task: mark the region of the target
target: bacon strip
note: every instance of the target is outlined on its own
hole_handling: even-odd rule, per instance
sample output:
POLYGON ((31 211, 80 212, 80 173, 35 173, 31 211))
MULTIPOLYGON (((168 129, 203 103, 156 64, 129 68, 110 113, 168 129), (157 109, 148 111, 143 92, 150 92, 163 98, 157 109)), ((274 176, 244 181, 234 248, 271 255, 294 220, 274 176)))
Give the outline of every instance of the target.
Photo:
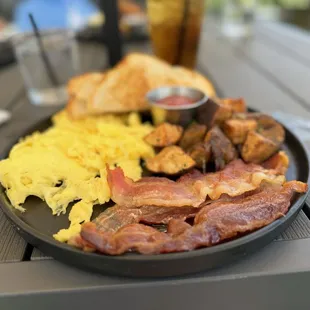
POLYGON ((279 175, 280 174, 285 175, 288 169, 289 165, 289 158, 287 154, 283 151, 280 151, 261 164, 265 169, 272 169, 277 171, 279 175))
MULTIPOLYGON (((116 205, 116 206, 108 208, 104 211, 93 221, 95 223, 97 230, 108 232, 116 232, 121 228, 129 224, 139 223, 152 224, 168 224, 172 220, 179 220, 183 221, 189 218, 194 218, 200 209, 191 207, 172 208, 149 206, 144 206, 140 208, 131 208, 121 207, 116 205)), ((95 247, 84 239, 79 234, 69 240, 67 243, 79 248, 82 248, 86 251, 95 251, 95 247)))
POLYGON ((174 219, 185 220, 188 218, 192 218, 196 215, 200 208, 187 207, 179 208, 172 208, 149 206, 144 206, 140 208, 133 208, 121 207, 116 205, 116 206, 108 208, 97 217, 94 221, 98 229, 105 231, 115 232, 124 226, 134 223, 157 224, 168 224, 170 220, 174 219))
POLYGON ((173 220, 169 222, 168 229, 168 233, 161 232, 151 227, 141 224, 130 224, 120 228, 117 232, 103 231, 93 222, 83 224, 81 234, 80 243, 76 242, 76 245, 83 246, 83 242, 89 245, 90 244, 98 251, 105 254, 115 255, 119 255, 129 251, 135 251, 144 254, 156 254, 172 252, 188 251, 198 248, 211 246, 220 242, 237 236, 238 234, 252 231, 267 225, 286 214, 289 208, 294 192, 303 193, 307 192, 307 184, 296 181, 286 182, 283 186, 269 186, 252 193, 252 195, 232 198, 231 201, 225 201, 217 202, 204 206, 195 217, 195 221, 193 226, 188 225, 182 220, 173 220))
POLYGON ((165 178, 155 177, 145 177, 136 182, 134 182, 130 179, 124 176, 122 169, 118 167, 113 170, 107 169, 108 172, 107 177, 111 192, 111 199, 118 205, 130 207, 141 207, 147 205, 166 207, 171 206, 175 207, 192 206, 198 206, 202 202, 200 197, 196 197, 194 193, 184 185, 165 178))
POLYGON ((113 170, 108 169, 108 182, 110 187, 112 200, 118 205, 133 208, 148 205, 164 207, 181 207, 188 206, 197 207, 208 198, 215 200, 219 198, 222 194, 226 194, 232 197, 240 195, 243 193, 254 190, 260 186, 262 182, 267 182, 275 184, 283 184, 286 178, 282 175, 277 175, 277 171, 273 170, 268 170, 258 165, 252 164, 245 164, 241 159, 233 161, 229 164, 221 171, 214 173, 201 174, 200 172, 194 171, 183 176, 179 180, 175 182, 166 178, 153 177, 143 178, 135 183, 130 179, 125 177, 123 172, 120 167, 113 170))

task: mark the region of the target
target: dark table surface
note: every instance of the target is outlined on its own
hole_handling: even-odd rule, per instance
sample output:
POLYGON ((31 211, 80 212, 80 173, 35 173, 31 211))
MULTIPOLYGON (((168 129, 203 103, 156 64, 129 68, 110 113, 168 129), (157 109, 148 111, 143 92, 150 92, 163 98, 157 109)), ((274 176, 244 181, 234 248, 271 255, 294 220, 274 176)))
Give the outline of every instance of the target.
MULTIPOLYGON (((62 264, 48 257, 24 241, 6 219, 0 209, 0 309, 64 309, 64 302, 69 300, 71 308, 84 310, 86 306, 109 307, 113 309, 176 309, 181 310, 193 307, 197 309, 223 309, 229 307, 235 309, 293 309, 309 309, 307 297, 310 276, 310 221, 307 216, 309 207, 305 206, 291 227, 270 245, 257 253, 243 260, 216 270, 188 277, 156 280, 128 279, 91 274, 62 264)), ((277 23, 261 22, 256 25, 253 38, 245 41, 230 40, 221 36, 215 24, 209 20, 204 25, 197 68, 208 76, 214 84, 219 95, 233 97, 243 96, 251 107, 269 113, 284 112, 289 114, 287 125, 293 128, 310 148, 310 135, 307 128, 297 128, 294 124, 294 118, 303 118, 310 127, 310 35, 293 27, 277 23)), ((17 66, 13 64, 0 70, 0 107, 10 110, 13 114, 12 120, 0 127, 1 147, 2 151, 30 125, 54 113, 60 107, 42 108, 31 105, 27 99, 22 80, 17 66)), ((80 48, 83 72, 107 67, 105 47, 94 43, 82 43, 80 48)), ((131 51, 152 52, 148 42, 126 45, 126 52, 131 51)))

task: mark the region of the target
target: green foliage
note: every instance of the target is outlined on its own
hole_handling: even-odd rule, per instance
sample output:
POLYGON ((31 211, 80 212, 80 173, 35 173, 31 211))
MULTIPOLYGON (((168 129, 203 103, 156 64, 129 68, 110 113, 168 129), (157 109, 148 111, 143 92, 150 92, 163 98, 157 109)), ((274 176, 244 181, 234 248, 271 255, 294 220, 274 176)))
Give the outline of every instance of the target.
MULTIPOLYGON (((264 6, 271 5, 276 5, 280 6, 284 8, 290 9, 294 8, 299 9, 309 8, 310 4, 310 0, 256 0, 257 4, 260 5, 264 6)), ((230 0, 206 0, 207 3, 209 7, 210 8, 218 10, 222 8, 226 1, 232 1, 230 0)), ((238 0, 241 2, 247 4, 247 3, 251 3, 254 1, 252 0, 238 0)))
POLYGON ((308 8, 310 4, 310 1, 308 0, 278 0, 280 1, 276 1, 283 7, 286 8, 300 8, 298 9, 308 8))

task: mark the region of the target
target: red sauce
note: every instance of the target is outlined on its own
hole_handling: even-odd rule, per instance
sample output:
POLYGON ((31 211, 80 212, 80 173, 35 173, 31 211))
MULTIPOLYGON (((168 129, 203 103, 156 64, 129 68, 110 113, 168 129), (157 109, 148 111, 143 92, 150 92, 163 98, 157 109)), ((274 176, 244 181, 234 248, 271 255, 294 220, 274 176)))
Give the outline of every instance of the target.
POLYGON ((192 104, 196 101, 191 98, 186 96, 178 95, 173 95, 166 97, 157 101, 158 104, 162 104, 174 106, 183 105, 192 104))

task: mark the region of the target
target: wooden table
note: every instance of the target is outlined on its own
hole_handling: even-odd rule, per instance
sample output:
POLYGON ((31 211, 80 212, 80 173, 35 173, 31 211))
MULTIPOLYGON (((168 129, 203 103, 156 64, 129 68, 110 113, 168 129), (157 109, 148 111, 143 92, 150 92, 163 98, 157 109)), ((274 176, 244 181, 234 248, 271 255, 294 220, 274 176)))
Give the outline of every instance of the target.
MULTIPOLYGON (((225 309, 233 305, 233 309, 293 309, 308 309, 307 295, 310 278, 310 221, 303 210, 292 226, 270 245, 261 251, 241 261, 214 271, 188 277, 161 280, 131 279, 103 276, 92 274, 64 265, 45 256, 22 239, 0 212, 0 309, 65 309, 64 301, 70 301, 70 308, 101 307, 115 309, 175 309, 182 310, 191 307, 197 309, 225 309)), ((291 119, 302 117, 310 122, 310 35, 287 25, 269 23, 257 24, 255 28, 255 37, 245 42, 232 41, 220 35, 214 23, 206 22, 204 29, 199 54, 198 69, 212 80, 220 96, 243 96, 251 107, 267 112, 284 111, 291 114, 291 119)), ((18 68, 14 65, 0 71, 0 107, 12 111, 13 115, 12 121, 4 125, 0 129, 2 151, 31 124, 55 112, 59 108, 41 108, 33 106, 28 102, 18 68)), ((106 55, 104 46, 93 44, 81 44, 82 65, 83 72, 106 67, 106 55)), ((131 50, 150 51, 148 42, 126 47, 127 52, 131 50)), ((301 129, 298 134, 303 134, 306 143, 310 146, 307 130, 301 129)))

